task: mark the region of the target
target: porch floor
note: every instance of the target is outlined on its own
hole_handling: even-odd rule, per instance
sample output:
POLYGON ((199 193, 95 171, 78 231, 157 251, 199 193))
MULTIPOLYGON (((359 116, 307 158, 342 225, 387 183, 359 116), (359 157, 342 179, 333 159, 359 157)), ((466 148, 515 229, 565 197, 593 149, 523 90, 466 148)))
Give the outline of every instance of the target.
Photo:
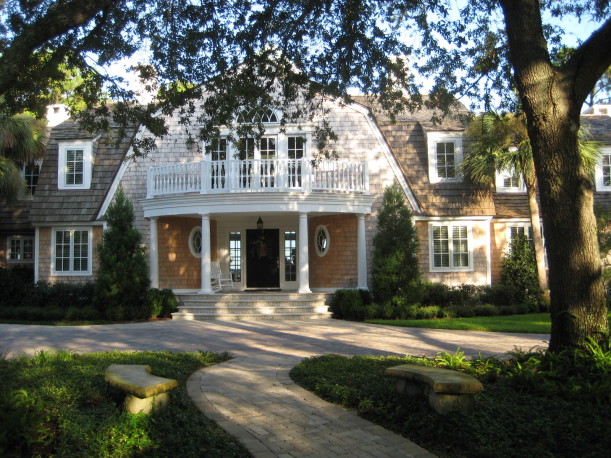
POLYGON ((174 320, 291 320, 330 319, 332 314, 329 310, 330 293, 315 293, 301 294, 294 291, 260 290, 248 290, 244 291, 227 291, 214 294, 179 294, 179 311, 171 315, 174 320))

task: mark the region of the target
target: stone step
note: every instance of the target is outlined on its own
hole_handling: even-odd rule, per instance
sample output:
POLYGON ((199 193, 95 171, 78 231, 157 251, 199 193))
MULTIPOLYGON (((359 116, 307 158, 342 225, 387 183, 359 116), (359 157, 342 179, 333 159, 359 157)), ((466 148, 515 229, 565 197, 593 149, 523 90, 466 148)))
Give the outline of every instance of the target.
POLYGON ((301 294, 289 292, 258 292, 225 293, 202 295, 179 295, 179 311, 172 314, 173 319, 192 320, 288 320, 321 319, 331 318, 331 314, 326 303, 331 295, 318 293, 306 294, 301 294))
POLYGON ((179 311, 185 313, 212 313, 235 314, 255 314, 292 313, 328 313, 328 306, 324 305, 305 305, 283 306, 270 305, 250 306, 226 304, 220 305, 187 305, 179 307, 179 311))
POLYGON ((324 319, 330 319, 332 315, 330 312, 324 313, 286 313, 264 314, 220 314, 222 313, 207 314, 201 313, 201 314, 177 312, 172 314, 172 319, 181 320, 213 320, 234 321, 245 320, 249 321, 254 320, 301 320, 324 319))

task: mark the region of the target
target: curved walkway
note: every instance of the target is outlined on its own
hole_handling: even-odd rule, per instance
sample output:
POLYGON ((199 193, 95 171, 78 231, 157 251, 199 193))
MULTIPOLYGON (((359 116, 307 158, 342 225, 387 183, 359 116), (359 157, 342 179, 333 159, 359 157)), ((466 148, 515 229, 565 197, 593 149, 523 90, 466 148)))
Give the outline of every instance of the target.
POLYGON ((116 350, 226 351, 237 357, 231 361, 198 371, 188 381, 187 389, 194 401, 203 412, 241 440, 256 457, 347 456, 369 457, 433 456, 410 441, 362 419, 353 413, 325 402, 295 385, 288 376, 289 369, 304 357, 327 353, 348 355, 363 354, 403 354, 433 356, 438 352, 454 352, 458 347, 468 355, 501 355, 517 347, 526 349, 547 343, 547 335, 493 333, 388 327, 332 320, 319 321, 267 322, 219 322, 171 321, 114 325, 69 327, 0 325, 0 354, 5 352, 10 356, 24 353, 31 354, 42 349, 67 349, 79 352, 107 351, 116 350))

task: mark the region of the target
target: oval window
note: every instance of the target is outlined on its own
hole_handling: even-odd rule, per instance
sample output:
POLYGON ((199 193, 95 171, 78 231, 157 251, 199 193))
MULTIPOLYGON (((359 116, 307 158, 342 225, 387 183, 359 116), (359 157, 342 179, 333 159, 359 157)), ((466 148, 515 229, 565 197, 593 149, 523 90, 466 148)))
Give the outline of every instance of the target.
POLYGON ((322 226, 318 226, 315 232, 315 245, 317 254, 322 257, 326 255, 329 249, 330 243, 330 239, 328 231, 326 227, 321 225, 322 226))
POLYGON ((191 254, 195 257, 201 257, 202 247, 202 234, 201 227, 194 227, 191 232, 189 238, 189 247, 191 254))

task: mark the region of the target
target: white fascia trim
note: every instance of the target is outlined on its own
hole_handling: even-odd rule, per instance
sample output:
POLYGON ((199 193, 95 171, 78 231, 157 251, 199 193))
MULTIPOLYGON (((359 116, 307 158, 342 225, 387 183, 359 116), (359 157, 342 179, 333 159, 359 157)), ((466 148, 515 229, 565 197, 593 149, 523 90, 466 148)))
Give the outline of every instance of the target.
POLYGON ((423 221, 427 222, 429 221, 433 222, 438 221, 487 221, 493 220, 494 216, 488 216, 485 215, 481 216, 413 216, 414 221, 423 221))
POLYGON ((105 222, 98 221, 80 222, 76 222, 56 221, 58 222, 40 223, 31 223, 35 228, 56 227, 103 227, 105 222))
POLYGON ((501 218, 499 219, 495 219, 494 222, 497 223, 504 223, 523 224, 528 224, 532 223, 530 218, 501 218))
POLYGON ((369 126, 381 149, 389 162, 394 173, 397 179, 409 201, 412 207, 414 212, 421 212, 420 206, 406 180, 401 169, 384 136, 373 118, 369 109, 361 105, 353 103, 348 106, 354 110, 362 114, 365 118, 369 126))
MULTIPOLYGON (((117 174, 114 179, 102 205, 99 211, 96 219, 101 219, 105 214, 110 204, 111 204, 115 194, 129 165, 129 161, 125 160, 133 153, 133 149, 131 144, 125 156, 117 174)), ((131 142, 133 143, 134 140, 139 140, 144 134, 145 128, 141 125, 136 135, 131 142)))
POLYGON ((254 192, 250 193, 199 194, 177 195, 161 198, 143 199, 139 201, 143 208, 145 218, 169 216, 208 214, 248 214, 257 212, 274 213, 323 213, 370 214, 374 198, 372 194, 336 194, 312 192, 313 193, 273 192, 267 193, 254 192))

